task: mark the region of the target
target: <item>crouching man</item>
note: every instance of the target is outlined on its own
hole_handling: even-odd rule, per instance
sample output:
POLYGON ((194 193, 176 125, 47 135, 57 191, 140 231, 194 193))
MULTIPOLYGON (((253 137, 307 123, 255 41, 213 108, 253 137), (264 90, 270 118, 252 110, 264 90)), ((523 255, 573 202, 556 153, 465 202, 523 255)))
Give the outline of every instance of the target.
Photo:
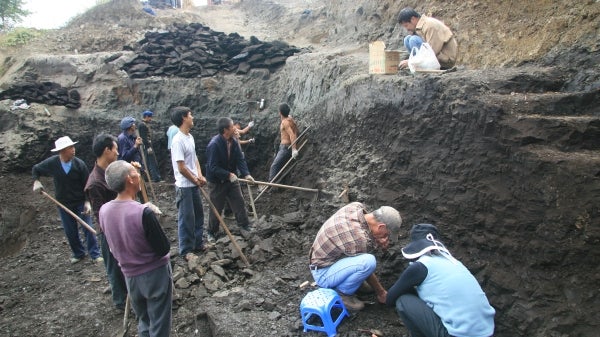
POLYGON ((323 224, 316 236, 309 255, 310 259, 310 269, 313 277, 319 287, 335 289, 339 294, 347 310, 357 311, 363 309, 364 303, 353 295, 365 280, 375 292, 380 303, 385 303, 387 293, 380 283, 375 273, 376 265, 375 256, 369 253, 377 247, 387 250, 390 243, 396 243, 402 221, 399 211, 389 206, 383 206, 372 212, 368 212, 363 204, 358 202, 353 202, 341 208, 323 224))
POLYGON ((137 194, 140 190, 140 182, 141 176, 133 166, 125 161, 120 160, 110 164, 106 170, 105 177, 109 188, 118 193, 116 199, 104 204, 101 208, 99 214, 99 221, 111 251, 117 260, 125 277, 127 287, 133 309, 138 319, 138 336, 169 336, 172 322, 172 297, 173 285, 169 257, 170 243, 162 229, 156 216, 151 208, 141 204, 135 200, 137 194))

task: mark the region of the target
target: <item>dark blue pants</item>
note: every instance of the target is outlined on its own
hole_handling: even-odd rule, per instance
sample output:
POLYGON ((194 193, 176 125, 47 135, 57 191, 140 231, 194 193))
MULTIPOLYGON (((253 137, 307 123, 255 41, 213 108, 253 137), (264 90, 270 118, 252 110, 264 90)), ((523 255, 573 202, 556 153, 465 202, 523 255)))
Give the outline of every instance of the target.
POLYGON ((125 304, 127 295, 127 290, 125 278, 116 260, 110 250, 104 234, 99 232, 98 236, 101 246, 102 257, 103 257, 108 280, 111 288, 113 305, 119 308, 125 308, 125 304))
POLYGON ((396 311, 409 331, 411 337, 451 337, 441 320, 427 304, 415 294, 405 294, 396 299, 396 311))

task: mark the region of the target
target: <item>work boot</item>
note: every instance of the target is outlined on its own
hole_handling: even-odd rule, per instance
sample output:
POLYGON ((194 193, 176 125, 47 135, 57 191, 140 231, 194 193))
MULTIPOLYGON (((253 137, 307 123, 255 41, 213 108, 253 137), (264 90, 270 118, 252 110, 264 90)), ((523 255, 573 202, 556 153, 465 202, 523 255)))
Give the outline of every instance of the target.
POLYGON ((340 296, 347 310, 354 311, 359 311, 363 309, 365 305, 364 306, 364 302, 360 301, 356 296, 352 295, 347 295, 340 293, 340 296))

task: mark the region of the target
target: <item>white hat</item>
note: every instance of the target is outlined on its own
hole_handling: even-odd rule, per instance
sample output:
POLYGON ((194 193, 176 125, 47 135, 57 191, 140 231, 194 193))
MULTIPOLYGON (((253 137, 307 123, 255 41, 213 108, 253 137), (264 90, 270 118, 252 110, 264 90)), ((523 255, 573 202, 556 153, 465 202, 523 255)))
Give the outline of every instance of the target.
POLYGON ((68 147, 73 145, 77 143, 78 142, 74 142, 67 136, 63 136, 55 141, 55 148, 50 151, 55 152, 57 152, 68 147))

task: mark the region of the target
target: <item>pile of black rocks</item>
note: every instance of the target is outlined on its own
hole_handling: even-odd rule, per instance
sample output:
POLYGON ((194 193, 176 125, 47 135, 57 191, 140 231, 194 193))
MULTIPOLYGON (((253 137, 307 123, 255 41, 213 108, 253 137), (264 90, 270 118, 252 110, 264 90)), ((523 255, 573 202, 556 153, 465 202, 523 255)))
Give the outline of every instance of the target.
POLYGON ((80 99, 80 95, 78 91, 74 89, 70 90, 54 82, 23 82, 21 83, 16 83, 6 90, 0 92, 0 100, 11 99, 16 100, 23 99, 30 103, 32 102, 50 105, 64 106, 68 108, 77 109, 81 106, 80 99))
POLYGON ((283 65, 288 57, 300 51, 300 50, 281 41, 263 42, 252 36, 248 41, 236 33, 226 34, 222 32, 217 32, 199 23, 175 24, 167 31, 155 32, 147 32, 144 38, 134 46, 125 46, 125 50, 135 51, 137 55, 132 61, 122 66, 131 78, 144 78, 154 76, 175 76, 187 78, 200 77, 209 77, 221 72, 241 74, 246 74, 251 68, 265 68, 273 72, 283 65))

